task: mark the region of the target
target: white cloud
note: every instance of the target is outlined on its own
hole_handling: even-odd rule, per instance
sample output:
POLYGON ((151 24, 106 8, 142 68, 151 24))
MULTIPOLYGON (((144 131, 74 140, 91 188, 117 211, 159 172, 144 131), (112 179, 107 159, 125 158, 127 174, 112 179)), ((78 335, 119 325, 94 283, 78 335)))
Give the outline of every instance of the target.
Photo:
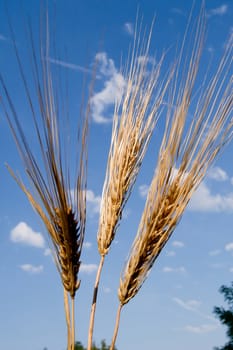
POLYGON ((188 325, 184 327, 184 330, 192 333, 199 334, 207 333, 215 331, 217 329, 217 325, 209 324, 202 324, 204 325, 196 326, 188 325))
POLYGON ((168 273, 182 273, 186 272, 186 270, 183 266, 175 268, 169 267, 167 266, 163 268, 163 272, 168 273))
POLYGON ((233 249, 233 242, 231 242, 225 245, 225 250, 228 251, 232 251, 233 249))
POLYGON ((118 99, 119 101, 122 96, 126 83, 122 74, 116 70, 115 64, 113 60, 109 58, 105 52, 101 52, 96 55, 97 62, 99 62, 100 67, 99 69, 102 77, 106 79, 104 83, 104 86, 102 90, 94 94, 91 100, 92 115, 93 119, 96 123, 108 123, 112 121, 112 117, 106 116, 107 111, 109 107, 113 107, 113 106, 118 99))
POLYGON ((108 287, 103 287, 103 289, 104 293, 109 294, 111 291, 112 290, 108 287))
POLYGON ((232 266, 229 270, 229 272, 233 273, 233 268, 232 266))
POLYGON ((217 15, 215 16, 221 16, 227 13, 228 9, 228 6, 225 4, 224 4, 220 6, 209 10, 207 13, 208 18, 209 17, 217 15))
POLYGON ((149 186, 145 184, 141 185, 139 187, 139 195, 143 198, 145 198, 147 195, 149 190, 149 186))
POLYGON ((173 241, 172 244, 172 246, 179 248, 180 248, 184 247, 184 243, 180 241, 173 241))
POLYGON ((133 36, 134 32, 134 28, 133 23, 129 22, 126 22, 124 25, 124 29, 127 33, 128 34, 131 36, 133 36))
POLYGON ((222 169, 219 167, 212 167, 209 171, 207 175, 209 178, 217 181, 221 181, 220 182, 228 180, 228 176, 226 172, 222 169))
POLYGON ((96 196, 92 190, 87 190, 86 193, 87 209, 87 213, 91 216, 92 216, 99 213, 100 210, 101 196, 96 196))
POLYGON ((96 264, 86 264, 82 263, 80 267, 80 272, 88 274, 90 274, 96 271, 98 267, 96 264))
POLYGON ((45 241, 41 233, 33 231, 31 227, 29 227, 25 222, 21 222, 13 228, 10 233, 10 237, 11 241, 15 243, 19 243, 40 248, 44 248, 45 244, 45 241))
POLYGON ((213 250, 209 252, 209 255, 212 256, 216 256, 220 254, 221 254, 221 250, 217 249, 215 250, 213 250))
POLYGON ((226 195, 216 194, 212 194, 210 190, 207 186, 205 182, 202 182, 195 193, 190 201, 189 206, 188 205, 189 210, 203 212, 232 212, 233 210, 233 193, 230 193, 226 195))
POLYGON ((43 265, 36 266, 29 264, 24 264, 20 265, 21 270, 22 270, 28 273, 33 274, 37 274, 42 272, 43 270, 43 265))

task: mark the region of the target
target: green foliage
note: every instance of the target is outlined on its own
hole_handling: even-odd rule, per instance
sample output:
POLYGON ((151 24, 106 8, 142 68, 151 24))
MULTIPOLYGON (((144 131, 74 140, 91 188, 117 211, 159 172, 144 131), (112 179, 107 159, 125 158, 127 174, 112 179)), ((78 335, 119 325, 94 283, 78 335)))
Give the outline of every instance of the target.
MULTIPOLYGON (((110 348, 111 347, 107 345, 105 340, 102 340, 99 348, 99 346, 98 346, 94 343, 93 342, 92 349, 93 350, 109 350, 110 348)), ((79 340, 75 344, 75 350, 86 350, 86 349, 79 340)), ((115 348, 114 346, 114 350, 117 350, 116 346, 115 348)))
POLYGON ((229 342, 224 345, 224 346, 220 348, 216 347, 215 350, 233 350, 233 282, 232 282, 230 287, 225 286, 225 285, 221 286, 220 291, 224 296, 225 303, 226 301, 228 305, 228 309, 224 309, 223 307, 216 307, 214 308, 214 312, 216 315, 220 320, 223 325, 227 326, 227 331, 226 333, 229 339, 229 342))

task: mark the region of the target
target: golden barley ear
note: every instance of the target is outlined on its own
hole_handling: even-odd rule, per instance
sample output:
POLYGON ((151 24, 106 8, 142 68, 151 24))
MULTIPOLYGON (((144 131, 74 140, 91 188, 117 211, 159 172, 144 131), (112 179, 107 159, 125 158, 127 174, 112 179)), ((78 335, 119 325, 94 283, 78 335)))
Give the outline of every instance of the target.
POLYGON ((20 120, 20 113, 14 104, 2 75, 0 73, 0 82, 5 93, 6 103, 2 101, 3 108, 24 166, 24 170, 29 182, 29 187, 16 175, 12 169, 8 166, 9 171, 25 194, 32 206, 42 219, 46 227, 53 246, 53 253, 65 292, 64 296, 67 319, 69 314, 66 293, 69 293, 72 300, 73 319, 72 330, 68 320, 68 346, 69 350, 74 347, 74 300, 75 294, 80 284, 78 277, 79 268, 81 263, 80 258, 84 239, 86 218, 87 143, 90 103, 87 101, 87 108, 80 117, 80 129, 76 135, 80 134, 75 155, 78 160, 74 183, 74 187, 71 186, 68 142, 70 135, 67 134, 67 128, 63 128, 68 122, 68 111, 62 109, 62 96, 58 94, 60 85, 56 86, 57 81, 53 76, 49 60, 49 39, 48 18, 46 18, 46 41, 45 49, 41 43, 40 59, 38 61, 31 32, 31 42, 35 83, 35 90, 37 94, 37 101, 33 99, 24 71, 12 29, 12 35, 16 57, 18 62, 19 70, 32 118, 32 124, 37 142, 38 148, 34 150, 29 143, 23 124, 20 120), (38 149, 40 153, 40 157, 38 158, 38 149))
POLYGON ((231 140, 233 128, 232 109, 233 111, 232 78, 229 73, 232 66, 232 37, 217 71, 208 84, 207 88, 201 90, 192 121, 187 118, 192 100, 192 92, 197 73, 203 38, 203 19, 200 17, 196 38, 197 38, 187 71, 187 78, 180 83, 176 80, 174 85, 180 90, 175 101, 176 90, 172 96, 170 103, 173 107, 168 109, 167 121, 156 168, 151 184, 139 226, 129 257, 122 275, 118 294, 120 302, 123 305, 136 295, 146 278, 156 259, 173 232, 183 213, 193 193, 203 179, 208 169, 224 146, 231 140))
POLYGON ((123 209, 130 195, 139 171, 151 137, 161 111, 161 104, 172 75, 171 72, 164 80, 160 78, 161 67, 164 59, 164 54, 157 63, 156 59, 149 56, 149 51, 152 29, 152 27, 148 37, 144 34, 141 40, 142 28, 140 27, 137 34, 137 29, 136 27, 133 49, 125 70, 123 74, 125 82, 124 90, 120 99, 116 101, 113 122, 111 142, 108 159, 105 179, 103 188, 101 204, 99 226, 97 238, 99 252, 101 256, 105 256, 108 252, 111 244, 115 236, 117 227, 122 216, 123 209), (150 71, 148 65, 152 63, 150 71))

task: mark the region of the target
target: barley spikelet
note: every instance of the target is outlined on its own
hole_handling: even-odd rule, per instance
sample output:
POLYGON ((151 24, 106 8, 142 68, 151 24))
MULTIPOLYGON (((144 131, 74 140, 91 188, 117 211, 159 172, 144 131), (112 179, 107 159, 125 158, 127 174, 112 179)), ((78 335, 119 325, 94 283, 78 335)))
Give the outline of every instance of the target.
POLYGON ((113 123, 111 143, 109 154, 105 180, 103 189, 101 205, 99 227, 97 236, 99 253, 103 256, 107 254, 110 246, 115 236, 117 225, 122 215, 123 209, 130 194, 138 173, 150 139, 159 116, 161 103, 169 81, 168 76, 166 83, 159 82, 160 73, 163 57, 157 63, 153 62, 151 72, 147 72, 150 59, 149 54, 149 50, 151 31, 148 39, 144 38, 140 46, 140 37, 135 36, 135 40, 133 52, 125 74, 126 85, 123 93, 121 99, 116 102, 113 123))
POLYGON ((121 277, 118 295, 121 307, 136 295, 146 278, 156 259, 173 232, 179 221, 193 193, 204 177, 209 167, 225 144, 232 138, 233 122, 232 118, 233 106, 232 48, 233 39, 231 38, 224 56, 217 71, 205 89, 201 91, 201 96, 197 102, 195 112, 190 124, 188 116, 194 82, 196 77, 198 64, 202 45, 203 20, 200 20, 194 48, 188 69, 186 81, 182 85, 175 81, 175 86, 179 87, 179 93, 175 104, 175 92, 172 96, 170 103, 173 107, 168 110, 166 128, 161 146, 156 169, 149 191, 137 234, 131 249, 129 257, 121 277))
MULTIPOLYGON (((66 115, 61 113, 61 97, 58 93, 59 86, 54 87, 55 82, 48 59, 49 55, 48 24, 47 26, 46 41, 46 48, 41 47, 40 63, 38 63, 33 41, 31 36, 33 63, 33 70, 35 81, 35 89, 37 93, 37 102, 34 101, 25 76, 22 63, 14 40, 14 46, 21 76, 33 121, 35 134, 40 151, 40 158, 28 142, 23 125, 20 121, 20 115, 11 98, 2 75, 0 75, 0 80, 8 105, 2 101, 3 107, 25 168, 25 172, 30 182, 31 188, 27 187, 21 179, 8 167, 11 174, 26 195, 29 201, 44 222, 52 242, 56 264, 65 289, 73 299, 79 286, 78 275, 80 264, 80 256, 84 238, 86 214, 86 167, 87 149, 86 145, 88 126, 88 108, 80 123, 82 127, 81 140, 79 140, 78 161, 76 179, 73 187, 71 189, 68 159, 69 150, 67 148, 69 135, 64 131, 64 126, 68 120, 66 115), (74 197, 70 192, 74 190, 74 197)), ((13 40, 14 35, 12 30, 13 40)))

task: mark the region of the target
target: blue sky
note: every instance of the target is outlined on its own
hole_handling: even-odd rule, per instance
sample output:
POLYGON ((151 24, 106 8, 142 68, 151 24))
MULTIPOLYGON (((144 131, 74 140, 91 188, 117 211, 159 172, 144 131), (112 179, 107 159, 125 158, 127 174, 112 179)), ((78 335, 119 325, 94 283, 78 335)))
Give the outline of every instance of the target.
MULTIPOLYGON (((180 350, 189 349, 209 350, 226 343, 225 330, 212 313, 213 306, 223 304, 222 296, 217 291, 222 284, 230 284, 233 278, 233 177, 232 144, 229 144, 211 169, 195 194, 173 235, 156 262, 147 280, 138 294, 123 310, 117 345, 118 350, 167 349, 180 350)), ((90 305, 96 269, 99 261, 96 242, 100 201, 111 134, 111 122, 114 99, 120 94, 124 81, 120 68, 121 61, 126 62, 128 48, 133 38, 137 8, 143 16, 143 23, 149 28, 154 15, 156 19, 151 44, 151 55, 159 55, 168 47, 167 62, 174 60, 176 45, 182 41, 192 3, 184 0, 147 0, 139 2, 132 0, 118 1, 108 0, 48 1, 51 18, 56 18, 53 31, 58 53, 57 57, 50 57, 51 65, 56 66, 69 80, 70 102, 69 109, 73 119, 79 111, 83 76, 91 76, 95 57, 99 62, 92 104, 88 170, 87 215, 87 227, 80 274, 81 286, 76 298, 77 338, 86 344, 90 305)), ((25 197, 8 173, 5 166, 6 162, 23 176, 23 169, 5 119, 0 110, 0 137, 1 141, 0 164, 0 178, 1 190, 0 213, 1 232, 0 237, 0 348, 7 350, 41 350, 46 347, 50 350, 66 350, 66 328, 63 309, 63 293, 57 271, 50 254, 46 231, 25 197)), ((106 260, 101 283, 94 338, 98 344, 104 338, 109 344, 112 334, 116 310, 118 304, 117 293, 120 273, 137 229, 144 203, 147 189, 155 167, 161 130, 157 129, 153 136, 133 193, 127 204, 116 239, 106 260)), ((199 82, 211 60, 213 69, 223 53, 228 36, 233 32, 233 1, 206 0, 207 30, 198 80, 199 82)), ((0 70, 18 109, 27 134, 36 152, 36 143, 31 133, 30 114, 25 106, 26 100, 20 82, 5 9, 5 1, 0 0, 0 70)), ((28 14, 37 46, 40 2, 25 0, 21 2, 10 0, 7 4, 9 15, 15 31, 16 41, 27 77, 30 82, 30 46, 27 40, 27 25, 25 21, 28 14)), ((194 17, 198 12, 202 1, 196 1, 194 17)))

